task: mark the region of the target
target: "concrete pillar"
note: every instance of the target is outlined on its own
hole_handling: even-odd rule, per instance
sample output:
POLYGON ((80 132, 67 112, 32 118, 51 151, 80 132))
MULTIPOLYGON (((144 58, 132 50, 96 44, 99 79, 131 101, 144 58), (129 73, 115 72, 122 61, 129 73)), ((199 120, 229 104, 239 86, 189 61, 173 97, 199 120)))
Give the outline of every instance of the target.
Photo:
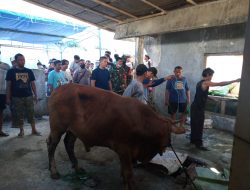
POLYGON ((34 105, 35 112, 35 116, 38 117, 40 117, 44 115, 48 114, 48 107, 47 109, 48 98, 46 96, 45 76, 44 72, 43 70, 33 69, 32 70, 35 76, 36 80, 35 82, 37 90, 38 102, 38 103, 34 105))
POLYGON ((144 38, 142 35, 141 37, 137 37, 136 40, 136 42, 135 47, 136 45, 135 52, 135 68, 138 64, 142 64, 143 63, 144 49, 144 38))
POLYGON ((248 20, 246 32, 245 42, 244 55, 244 59, 242 73, 242 78, 241 82, 239 100, 237 116, 236 121, 236 125, 234 139, 234 143, 232 156, 231 167, 231 172, 230 179, 229 190, 249 190, 250 188, 250 147, 250 101, 249 97, 250 91, 250 87, 249 83, 250 79, 250 53, 249 55, 250 49, 250 13, 248 13, 248 20))

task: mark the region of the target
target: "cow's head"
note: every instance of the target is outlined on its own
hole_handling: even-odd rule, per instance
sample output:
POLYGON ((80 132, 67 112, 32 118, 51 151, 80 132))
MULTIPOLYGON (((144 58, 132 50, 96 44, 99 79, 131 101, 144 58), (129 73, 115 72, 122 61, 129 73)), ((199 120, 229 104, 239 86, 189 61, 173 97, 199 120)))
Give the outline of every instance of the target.
POLYGON ((141 146, 139 152, 138 156, 138 160, 141 162, 149 162, 154 156, 158 154, 162 155, 165 152, 166 148, 166 147, 170 146, 171 142, 171 130, 172 124, 171 120, 162 119, 161 122, 158 122, 154 123, 159 125, 157 126, 151 126, 154 127, 156 132, 155 133, 151 138, 144 142, 145 144, 141 146))

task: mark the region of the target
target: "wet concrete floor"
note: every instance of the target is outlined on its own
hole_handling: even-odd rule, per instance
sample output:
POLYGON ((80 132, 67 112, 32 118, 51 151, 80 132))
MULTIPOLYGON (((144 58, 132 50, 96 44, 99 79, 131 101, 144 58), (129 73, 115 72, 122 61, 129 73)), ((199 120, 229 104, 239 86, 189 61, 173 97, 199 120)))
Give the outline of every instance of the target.
MULTIPOLYGON (((0 137, 0 190, 21 190, 25 189, 46 190, 74 190, 78 189, 85 190, 93 189, 98 190, 118 190, 122 189, 122 180, 120 176, 120 167, 117 155, 112 151, 106 148, 96 147, 92 148, 91 152, 86 153, 80 141, 77 141, 75 151, 80 164, 87 172, 91 176, 97 181, 97 186, 93 188, 88 187, 80 182, 71 182, 63 179, 55 180, 51 180, 48 165, 46 139, 49 133, 49 124, 47 116, 42 119, 37 121, 37 128, 42 134, 42 136, 30 136, 31 130, 28 124, 25 125, 25 136, 22 138, 17 137, 19 130, 14 128, 10 128, 10 123, 4 122, 4 132, 9 132, 10 137, 0 137)), ((186 134, 180 135, 172 135, 172 141, 173 147, 179 152, 184 152, 209 164, 209 166, 219 168, 217 169, 225 168, 229 169, 230 165, 233 136, 229 133, 212 129, 204 129, 204 137, 205 143, 211 150, 207 152, 202 152, 198 150, 193 146, 189 144, 188 136, 189 130, 186 134)), ((175 178, 165 175, 158 175, 140 168, 134 169, 135 179, 139 188, 145 190, 182 190, 183 186, 175 183, 175 178)), ((56 161, 58 170, 62 176, 72 173, 71 165, 64 148, 62 139, 56 151, 56 161)), ((191 188, 188 186, 186 190, 191 188)))

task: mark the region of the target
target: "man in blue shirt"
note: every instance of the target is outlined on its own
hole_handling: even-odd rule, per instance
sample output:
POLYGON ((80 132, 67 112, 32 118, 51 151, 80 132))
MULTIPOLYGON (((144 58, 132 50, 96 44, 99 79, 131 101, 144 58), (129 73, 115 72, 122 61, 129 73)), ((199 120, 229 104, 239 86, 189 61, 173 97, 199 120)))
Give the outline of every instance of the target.
POLYGON ((167 80, 168 80, 172 79, 173 75, 166 76, 163 78, 158 79, 157 76, 157 72, 158 72, 156 68, 154 67, 150 67, 147 72, 146 78, 143 80, 144 92, 144 93, 146 100, 150 102, 150 96, 149 98, 150 94, 152 96, 153 87, 155 87, 161 84, 167 80))
POLYGON ((181 118, 180 126, 182 127, 184 124, 186 117, 186 110, 187 106, 190 102, 190 93, 188 85, 186 78, 182 76, 182 67, 178 66, 174 69, 175 78, 174 76, 171 80, 168 80, 166 87, 165 99, 165 103, 168 107, 168 112, 171 116, 171 117, 174 121, 176 118, 176 113, 178 110, 180 114, 181 112, 181 118))
POLYGON ((112 86, 110 78, 110 74, 108 70, 106 69, 108 62, 108 58, 106 56, 102 56, 99 61, 100 63, 98 67, 94 70, 93 70, 91 78, 91 86, 94 87, 100 88, 106 90, 112 90, 112 86))
POLYGON ((48 78, 48 85, 49 91, 50 93, 48 94, 51 94, 54 89, 66 83, 65 76, 64 77, 64 72, 61 71, 61 62, 60 60, 56 60, 55 62, 54 60, 54 70, 49 73, 48 78))
POLYGON ((144 94, 143 83, 142 83, 145 78, 147 74, 147 67, 143 64, 139 64, 136 68, 136 78, 133 80, 131 82, 125 90, 123 94, 124 97, 132 97, 137 99, 142 102, 142 103, 147 104, 144 94))

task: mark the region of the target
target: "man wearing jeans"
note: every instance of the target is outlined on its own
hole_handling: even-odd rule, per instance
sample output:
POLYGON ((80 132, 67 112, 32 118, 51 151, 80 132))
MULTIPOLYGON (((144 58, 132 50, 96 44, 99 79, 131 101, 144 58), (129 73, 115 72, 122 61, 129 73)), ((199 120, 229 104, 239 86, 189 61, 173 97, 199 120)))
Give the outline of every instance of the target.
POLYGON ((6 76, 7 86, 7 94, 6 103, 10 105, 10 101, 14 107, 16 111, 16 125, 20 128, 20 132, 17 136, 23 137, 24 135, 24 131, 23 127, 24 123, 24 112, 26 112, 28 121, 31 125, 32 130, 32 134, 36 135, 40 135, 40 133, 36 130, 34 116, 34 105, 33 100, 37 101, 37 96, 35 82, 35 78, 33 73, 32 70, 28 69, 24 67, 25 63, 25 59, 23 55, 21 54, 16 54, 15 57, 16 67, 9 70, 8 71, 6 76))

